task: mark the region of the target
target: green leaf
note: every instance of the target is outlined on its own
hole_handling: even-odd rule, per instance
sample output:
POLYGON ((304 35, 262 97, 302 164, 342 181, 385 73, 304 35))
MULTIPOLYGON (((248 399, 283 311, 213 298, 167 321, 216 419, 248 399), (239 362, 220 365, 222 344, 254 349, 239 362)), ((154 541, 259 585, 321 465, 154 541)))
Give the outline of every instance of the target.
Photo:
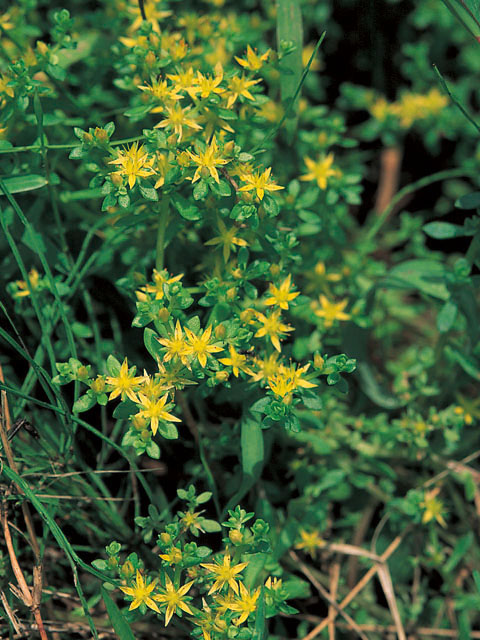
POLYGON ((139 182, 138 184, 139 190, 142 196, 146 199, 152 201, 158 201, 158 194, 156 190, 152 187, 148 187, 144 186, 139 182))
POLYGON ((88 392, 76 400, 73 406, 73 413, 79 413, 87 411, 93 407, 96 403, 96 398, 94 394, 89 394, 88 392))
POLYGON ((162 347, 158 340, 158 334, 153 330, 148 327, 144 329, 144 343, 147 350, 153 358, 157 361, 161 358, 161 351, 162 347))
POLYGON ((186 219, 191 221, 195 221, 201 219, 202 215, 201 211, 194 205, 189 201, 183 197, 178 194, 174 194, 171 198, 172 203, 178 211, 182 217, 186 219))
MULTIPOLYGON (((12 194, 34 190, 42 187, 46 185, 48 180, 43 176, 32 174, 27 174, 25 175, 18 175, 7 177, 2 179, 2 182, 8 192, 12 194)), ((0 196, 4 195, 3 190, 0 190, 0 196)))
POLYGON ((455 207, 462 209, 468 210, 480 208, 480 191, 475 191, 477 192, 472 192, 461 197, 455 202, 455 207))
POLYGON ((231 188, 228 182, 221 179, 219 183, 213 182, 210 184, 210 188, 213 193, 221 197, 227 197, 231 195, 231 188))
POLYGON ((242 420, 241 427, 241 454, 242 468, 245 475, 250 478, 252 482, 258 479, 261 473, 263 467, 264 457, 264 446, 263 435, 259 420, 249 414, 242 420))
POLYGON ((445 222, 431 222, 424 225, 423 228, 424 232, 429 236, 435 239, 445 239, 464 236, 473 234, 473 232, 469 232, 464 229, 464 227, 445 222))
POLYGON ((208 186, 206 182, 202 180, 200 180, 195 186, 193 190, 193 196, 195 200, 200 200, 206 197, 206 196, 208 192, 208 186))
POLYGON ((462 367, 465 372, 473 378, 478 381, 480 380, 480 370, 478 364, 474 359, 458 350, 450 346, 446 346, 445 351, 446 355, 456 362, 462 367))
POLYGON ((116 604, 112 599, 105 588, 100 587, 102 597, 104 601, 108 616, 112 624, 114 630, 120 640, 136 640, 125 618, 116 604))
POLYGON ((120 362, 112 355, 109 355, 107 359, 106 366, 108 373, 111 377, 116 377, 119 375, 121 366, 120 362))
POLYGON ((446 301, 450 296, 448 289, 443 281, 446 275, 444 264, 433 260, 423 259, 414 259, 402 263, 393 267, 387 275, 380 283, 380 287, 395 288, 416 289, 426 294, 446 301))
POLYGON ((378 406, 383 408, 393 410, 405 405, 406 404, 384 389, 375 376, 372 367, 366 362, 359 361, 357 367, 361 390, 366 394, 368 398, 378 406))
POLYGON ((177 428, 173 423, 169 423, 159 422, 158 432, 166 439, 175 440, 173 439, 178 439, 178 432, 177 428))
POLYGON ((444 333, 448 331, 453 327, 457 314, 457 305, 448 299, 442 307, 437 317, 437 327, 440 332, 444 333))
POLYGON ((160 449, 156 442, 155 443, 152 439, 148 444, 145 450, 148 456, 153 459, 159 459, 160 457, 160 449))

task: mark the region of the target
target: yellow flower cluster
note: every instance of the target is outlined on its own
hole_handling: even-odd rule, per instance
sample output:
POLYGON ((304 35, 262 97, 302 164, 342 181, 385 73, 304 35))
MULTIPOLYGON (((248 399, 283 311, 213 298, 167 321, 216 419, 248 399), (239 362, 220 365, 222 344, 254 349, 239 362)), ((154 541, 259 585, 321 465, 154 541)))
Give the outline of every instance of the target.
POLYGON ((433 88, 426 94, 410 93, 406 93, 397 101, 390 103, 382 96, 373 101, 368 107, 371 114, 375 119, 381 122, 385 122, 390 115, 396 118, 402 128, 410 128, 415 122, 439 115, 443 109, 447 106, 448 100, 446 96, 440 93, 439 89, 433 88))

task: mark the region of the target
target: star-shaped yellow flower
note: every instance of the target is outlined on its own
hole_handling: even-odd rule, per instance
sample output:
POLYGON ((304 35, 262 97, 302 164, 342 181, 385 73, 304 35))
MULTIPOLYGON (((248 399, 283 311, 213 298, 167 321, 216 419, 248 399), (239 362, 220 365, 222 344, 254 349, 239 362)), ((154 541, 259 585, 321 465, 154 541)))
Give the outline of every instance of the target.
POLYGON ((268 315, 265 315, 259 312, 256 313, 257 320, 264 326, 257 330, 254 337, 259 337, 268 336, 270 339, 275 349, 279 352, 281 351, 280 340, 279 338, 284 336, 285 333, 295 330, 287 324, 282 323, 280 317, 281 311, 280 310, 272 312, 268 315))
POLYGON ((133 610, 144 604, 158 613, 162 613, 150 595, 156 586, 156 582, 155 580, 149 584, 145 582, 140 572, 137 569, 136 576, 136 585, 133 587, 119 587, 126 594, 134 598, 129 607, 129 610, 133 610))
POLYGON ((176 589, 168 576, 165 577, 166 584, 164 593, 158 594, 154 596, 155 601, 168 605, 165 614, 165 626, 168 625, 173 615, 178 608, 192 615, 193 613, 189 606, 184 600, 189 590, 194 583, 194 581, 189 582, 181 587, 176 589))
POLYGON ((328 178, 339 175, 339 170, 332 167, 334 159, 333 152, 325 156, 320 156, 316 162, 308 157, 304 157, 304 161, 310 172, 300 177, 300 180, 307 181, 316 180, 319 188, 323 190, 327 188, 328 178))
POLYGON ((295 299, 301 292, 291 292, 290 289, 292 285, 291 280, 291 275, 289 274, 279 287, 276 286, 271 283, 269 286, 270 297, 264 303, 269 306, 274 305, 278 306, 282 309, 287 310, 289 306, 289 302, 295 299))
POLYGON ((319 317, 324 318, 324 324, 325 328, 330 328, 333 324, 335 320, 350 320, 350 315, 344 312, 344 310, 348 303, 348 299, 345 299, 338 303, 330 302, 326 296, 322 294, 319 299, 320 301, 321 309, 317 309, 314 313, 319 317))
POLYGON ((258 55, 254 49, 252 49, 250 45, 247 44, 246 59, 238 58, 240 57, 235 56, 235 60, 243 67, 251 71, 258 71, 268 59, 271 52, 270 48, 263 55, 258 55))
POLYGON ((284 189, 284 187, 277 185, 271 181, 270 177, 271 171, 271 166, 262 173, 260 172, 254 172, 250 174, 243 173, 241 177, 242 181, 248 183, 240 188, 239 191, 248 191, 255 190, 257 197, 261 200, 263 199, 265 192, 275 191, 284 189))
POLYGON ((127 397, 134 402, 137 402, 137 394, 135 393, 144 381, 144 376, 134 376, 135 371, 135 367, 129 368, 127 358, 125 358, 122 364, 119 372, 117 376, 106 376, 105 383, 113 387, 108 399, 111 400, 121 395, 122 402, 127 397))
POLYGON ((185 327, 185 331, 187 338, 187 344, 185 350, 185 355, 191 355, 197 358, 201 367, 205 367, 207 362, 207 355, 218 352, 223 351, 223 348, 214 344, 210 344, 212 330, 212 326, 209 326, 202 334, 196 335, 189 329, 185 327))
POLYGON ((218 183, 220 182, 218 172, 216 168, 217 166, 221 166, 226 164, 230 161, 222 157, 218 148, 215 135, 210 144, 204 152, 200 151, 197 155, 188 150, 189 156, 198 167, 191 182, 194 183, 202 177, 202 170, 205 169, 214 179, 218 183))
POLYGON ((231 566, 231 559, 230 555, 226 554, 223 559, 223 564, 215 563, 200 564, 203 567, 217 576, 217 578, 207 594, 209 595, 223 588, 224 584, 228 584, 235 594, 238 594, 237 574, 241 572, 246 567, 248 563, 244 562, 238 564, 234 566, 231 566))
POLYGON ((134 186, 137 178, 147 177, 154 174, 155 172, 152 166, 155 159, 148 154, 143 145, 138 146, 138 141, 129 148, 117 151, 117 158, 107 164, 120 165, 119 169, 113 173, 114 175, 125 176, 128 178, 128 184, 131 189, 134 186))

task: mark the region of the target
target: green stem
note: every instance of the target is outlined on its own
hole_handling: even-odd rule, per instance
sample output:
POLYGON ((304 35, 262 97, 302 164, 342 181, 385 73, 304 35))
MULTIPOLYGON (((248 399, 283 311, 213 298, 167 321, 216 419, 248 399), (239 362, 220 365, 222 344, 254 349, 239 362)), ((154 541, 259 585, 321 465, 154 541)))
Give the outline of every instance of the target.
POLYGON ((380 215, 376 216, 369 229, 367 229, 365 237, 366 244, 368 244, 376 235, 387 220, 398 203, 407 195, 436 182, 452 178, 469 177, 473 177, 475 174, 474 170, 462 169, 454 169, 450 170, 444 170, 423 178, 406 186, 398 191, 389 204, 380 215))
MULTIPOLYGON (((35 144, 37 145, 32 145, 13 147, 2 149, 0 149, 0 154, 7 153, 14 153, 30 151, 37 151, 42 150, 42 145, 35 144)), ((54 149, 67 150, 77 147, 81 144, 80 140, 76 142, 67 144, 45 144, 44 148, 48 150, 54 149)), ((145 139, 145 136, 142 135, 110 142, 110 146, 118 146, 120 145, 138 141, 145 139)))
POLYGON ((164 266, 165 235, 166 228, 168 223, 170 200, 169 196, 162 196, 160 203, 160 208, 159 215, 160 217, 158 226, 156 248, 156 257, 155 266, 157 271, 161 271, 164 266))

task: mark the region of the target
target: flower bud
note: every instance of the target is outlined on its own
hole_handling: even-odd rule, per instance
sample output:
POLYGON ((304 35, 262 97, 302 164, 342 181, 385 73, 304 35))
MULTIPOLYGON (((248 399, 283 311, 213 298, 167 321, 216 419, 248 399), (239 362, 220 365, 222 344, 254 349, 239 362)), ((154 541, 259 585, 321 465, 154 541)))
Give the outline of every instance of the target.
POLYGON ((220 324, 216 326, 214 332, 215 337, 219 339, 223 339, 224 338, 226 334, 226 330, 224 325, 222 324, 220 324))
POLYGON ((277 264, 271 264, 270 269, 269 269, 272 276, 275 277, 279 275, 281 270, 280 266, 277 264))
POLYGON ((145 57, 145 62, 147 66, 152 67, 155 65, 156 61, 156 57, 153 51, 149 51, 147 55, 145 57))
POLYGON ((217 371, 215 375, 215 379, 219 382, 225 382, 227 379, 228 381, 229 374, 227 371, 217 371))
POLYGON ((122 566, 120 572, 123 577, 128 579, 129 578, 133 576, 135 572, 133 565, 128 559, 122 566))
POLYGON ((239 530, 235 529, 231 529, 229 532, 229 539, 235 544, 241 544, 243 540, 243 535, 239 530))
POLYGON ((44 56, 45 55, 47 54, 48 50, 48 46, 42 41, 37 41, 37 48, 40 54, 44 56))
POLYGON ((166 545, 170 544, 172 542, 172 538, 171 535, 166 532, 162 532, 160 535, 160 538, 162 542, 166 545))
POLYGON ((105 389, 105 379, 101 376, 97 376, 97 378, 90 383, 90 388, 96 393, 102 393, 105 389))
POLYGON ((318 369, 322 369, 324 365, 325 361, 323 357, 319 354, 318 353, 314 355, 314 367, 318 369))
POLYGON ((123 183, 123 178, 120 174, 116 173, 113 173, 110 175, 112 183, 117 187, 120 187, 123 183))
POLYGON ((94 136, 96 140, 102 143, 106 142, 108 140, 108 136, 107 132, 103 129, 98 127, 96 127, 94 131, 94 136))
POLYGON ((163 308, 159 310, 158 315, 159 320, 164 323, 166 323, 168 320, 170 316, 170 313, 168 309, 164 307, 163 308))

